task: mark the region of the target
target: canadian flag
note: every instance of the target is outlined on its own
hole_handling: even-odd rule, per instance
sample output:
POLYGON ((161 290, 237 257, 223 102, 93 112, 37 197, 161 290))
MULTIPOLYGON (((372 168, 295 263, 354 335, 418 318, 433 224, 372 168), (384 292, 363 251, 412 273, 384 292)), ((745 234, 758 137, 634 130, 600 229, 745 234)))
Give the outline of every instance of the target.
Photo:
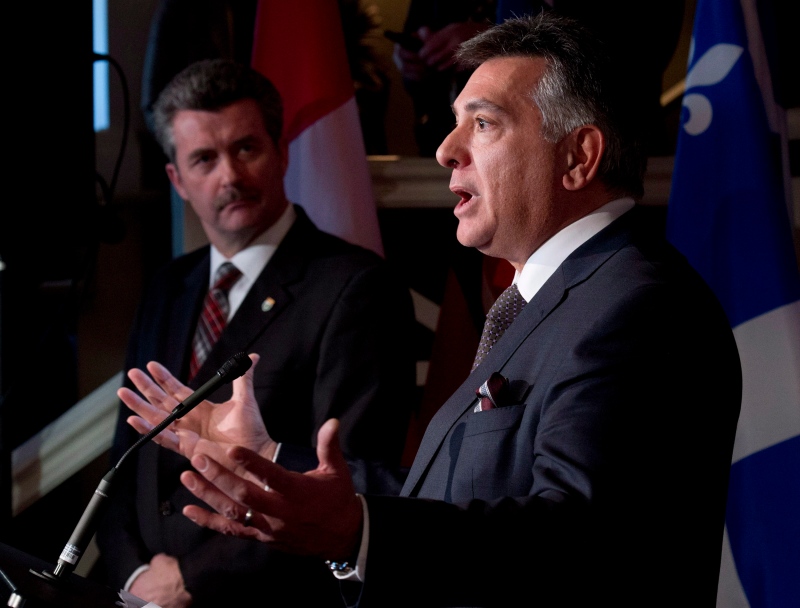
POLYGON ((339 8, 336 0, 260 0, 257 7, 252 58, 252 67, 270 79, 282 95, 284 104, 284 135, 289 143, 289 164, 284 183, 288 198, 303 207, 318 228, 384 255, 371 181, 355 97, 355 92, 347 58, 339 8))

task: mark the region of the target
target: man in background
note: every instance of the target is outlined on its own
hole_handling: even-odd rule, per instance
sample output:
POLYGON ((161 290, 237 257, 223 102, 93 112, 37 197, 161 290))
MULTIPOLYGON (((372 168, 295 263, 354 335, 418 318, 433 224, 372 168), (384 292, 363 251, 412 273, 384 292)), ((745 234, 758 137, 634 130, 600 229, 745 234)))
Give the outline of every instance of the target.
MULTIPOLYGON (((260 414, 276 437, 311 448, 322 423, 331 416, 342 420, 344 449, 352 455, 398 464, 413 403, 415 363, 410 344, 414 319, 409 293, 378 255, 318 230, 300 207, 288 202, 282 181, 289 160, 282 133, 282 103, 278 92, 268 80, 251 69, 227 60, 204 60, 185 68, 161 93, 153 111, 156 135, 168 158, 167 173, 175 189, 197 213, 210 245, 175 259, 155 276, 141 303, 129 341, 126 370, 156 359, 194 389, 202 384, 234 354, 242 351, 262 354, 255 382, 260 414)), ((320 562, 285 555, 268 547, 197 528, 179 514, 186 505, 197 502, 178 482, 185 460, 150 443, 123 466, 111 508, 97 537, 111 583, 162 607, 242 605, 258 594, 268 605, 337 605, 339 591, 320 562)), ((137 438, 124 421, 131 412, 122 405, 111 457, 114 464, 137 438)), ((230 397, 230 386, 217 393, 219 399, 230 397)))

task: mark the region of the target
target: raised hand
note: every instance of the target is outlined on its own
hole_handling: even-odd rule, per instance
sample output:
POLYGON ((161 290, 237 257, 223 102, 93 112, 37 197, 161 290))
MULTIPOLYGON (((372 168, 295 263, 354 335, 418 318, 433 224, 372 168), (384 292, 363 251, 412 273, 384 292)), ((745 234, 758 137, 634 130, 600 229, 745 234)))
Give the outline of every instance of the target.
POLYGON ((199 525, 233 536, 256 539, 287 552, 336 560, 348 560, 356 551, 360 540, 363 514, 360 502, 355 492, 349 470, 338 443, 338 420, 330 419, 319 430, 317 453, 319 464, 316 469, 303 474, 288 471, 242 446, 228 450, 227 458, 248 472, 250 479, 244 479, 213 459, 201 454, 193 457, 191 462, 200 474, 188 471, 181 474, 181 481, 192 493, 214 509, 216 514, 196 505, 185 506, 182 513, 199 525), (245 516, 251 508, 249 521, 245 516))
MULTIPOLYGON (((428 75, 429 69, 425 60, 419 55, 419 51, 415 51, 404 48, 399 44, 395 44, 393 52, 393 60, 404 80, 416 81, 420 81, 428 75)), ((422 26, 415 35, 423 42, 431 35, 431 30, 426 26, 422 26)))
POLYGON ((491 24, 469 21, 448 24, 436 32, 426 32, 424 43, 419 52, 419 56, 428 67, 437 71, 443 71, 452 67, 455 63, 455 53, 459 45, 489 27, 491 24))
MULTIPOLYGON (((267 432, 255 399, 253 388, 253 374, 259 358, 257 354, 251 354, 252 365, 245 375, 233 381, 233 393, 230 400, 217 404, 207 401, 203 401, 181 418, 171 424, 154 438, 158 444, 189 458, 196 454, 207 454, 220 461, 235 468, 227 459, 226 452, 229 447, 236 445, 244 446, 269 458, 274 454, 276 445, 267 432)), ((165 368, 157 362, 151 362, 146 366, 150 375, 138 369, 131 369, 127 375, 144 398, 128 388, 120 388, 117 393, 121 400, 138 415, 129 417, 126 421, 141 434, 145 434, 170 414, 175 407, 193 392, 180 382, 165 368)))
POLYGON ((415 35, 422 41, 422 45, 418 51, 410 51, 396 44, 393 53, 393 58, 404 79, 414 81, 420 81, 426 78, 435 77, 436 73, 451 69, 455 64, 455 54, 460 44, 488 28, 490 24, 470 21, 449 23, 437 32, 432 30, 427 26, 422 26, 415 35))

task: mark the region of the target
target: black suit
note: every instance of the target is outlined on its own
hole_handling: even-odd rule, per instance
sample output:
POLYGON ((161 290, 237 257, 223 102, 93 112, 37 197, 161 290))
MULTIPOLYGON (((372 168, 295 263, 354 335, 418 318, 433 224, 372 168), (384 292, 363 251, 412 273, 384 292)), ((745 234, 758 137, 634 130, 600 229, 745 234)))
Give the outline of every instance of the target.
POLYGON ((568 257, 524 309, 481 364, 432 418, 400 497, 368 496, 370 539, 365 583, 361 589, 360 606, 714 606, 720 555, 728 474, 741 396, 741 374, 736 346, 724 313, 709 289, 674 249, 638 231, 633 210, 611 224, 568 257), (475 389, 496 370, 510 380, 510 405, 475 413, 475 389))
MULTIPOLYGON (((343 448, 352 455, 395 463, 399 462, 413 400, 415 365, 410 343, 413 315, 408 289, 401 285, 378 256, 316 229, 299 206, 296 221, 242 303, 190 386, 202 385, 234 352, 261 354, 254 378, 255 393, 271 436, 278 441, 307 446, 315 446, 317 429, 331 416, 340 419, 343 448), (269 297, 275 302, 266 313, 261 304, 269 297)), ((161 552, 178 557, 186 584, 197 605, 238 605, 258 592, 272 605, 300 605, 304 600, 319 605, 339 595, 332 577, 318 560, 302 560, 267 550, 261 543, 225 537, 193 524, 180 513, 183 505, 196 501, 179 482, 179 472, 189 467, 187 460, 153 444, 144 447, 122 470, 128 474, 114 481, 118 491, 98 539, 115 586, 121 586, 133 570, 161 552)), ((192 337, 204 295, 208 289, 209 251, 206 247, 175 260, 156 276, 139 309, 125 366, 143 368, 148 361, 158 360, 180 378, 186 378, 192 337)), ((124 421, 130 411, 122 405, 112 456, 113 464, 137 437, 124 421)), ((214 402, 228 398, 231 389, 228 385, 210 397, 214 402)))

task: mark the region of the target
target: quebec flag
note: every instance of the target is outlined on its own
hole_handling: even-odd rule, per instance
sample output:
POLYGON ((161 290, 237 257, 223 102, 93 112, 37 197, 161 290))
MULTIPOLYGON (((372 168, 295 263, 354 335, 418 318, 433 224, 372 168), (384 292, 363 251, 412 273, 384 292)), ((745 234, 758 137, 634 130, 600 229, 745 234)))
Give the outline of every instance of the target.
POLYGON ((667 221, 667 235, 711 285, 724 307, 734 331, 743 367, 743 399, 732 463, 717 606, 723 607, 786 608, 800 606, 800 278, 793 242, 782 151, 786 130, 785 113, 775 104, 754 0, 698 0, 667 221))

